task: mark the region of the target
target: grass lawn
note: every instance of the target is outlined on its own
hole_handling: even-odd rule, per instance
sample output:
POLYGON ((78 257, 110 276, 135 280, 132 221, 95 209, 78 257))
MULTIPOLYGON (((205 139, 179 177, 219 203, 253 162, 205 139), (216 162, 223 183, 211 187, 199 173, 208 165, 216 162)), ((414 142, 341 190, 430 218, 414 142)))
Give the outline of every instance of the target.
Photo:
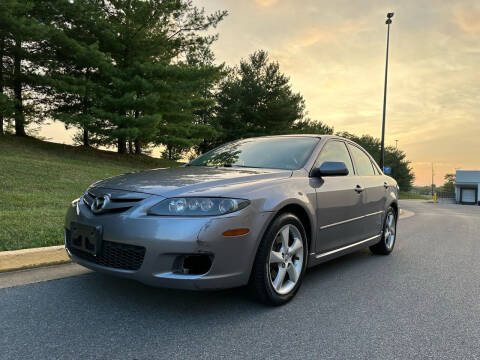
POLYGON ((150 168, 178 166, 178 163, 144 156, 122 155, 110 152, 46 142, 30 138, 15 138, 14 136, 0 135, 0 251, 63 244, 63 222, 65 213, 71 201, 83 194, 88 185, 98 180, 120 174, 150 168))
POLYGON ((400 192, 399 195, 399 199, 402 200, 417 199, 428 200, 432 198, 429 196, 417 194, 406 192, 400 192))

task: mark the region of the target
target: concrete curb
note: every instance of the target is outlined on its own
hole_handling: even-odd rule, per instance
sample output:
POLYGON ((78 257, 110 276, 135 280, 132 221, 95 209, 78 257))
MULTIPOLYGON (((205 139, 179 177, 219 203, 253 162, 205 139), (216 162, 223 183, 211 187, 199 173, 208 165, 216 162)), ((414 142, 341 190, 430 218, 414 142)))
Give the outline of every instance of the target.
POLYGON ((71 261, 66 252, 63 244, 59 246, 56 246, 8 251, 4 251, 0 252, 0 272, 12 271, 17 270, 37 267, 57 264, 66 263, 71 261))
POLYGON ((401 209, 400 210, 399 219, 404 219, 415 215, 415 213, 407 210, 401 209))

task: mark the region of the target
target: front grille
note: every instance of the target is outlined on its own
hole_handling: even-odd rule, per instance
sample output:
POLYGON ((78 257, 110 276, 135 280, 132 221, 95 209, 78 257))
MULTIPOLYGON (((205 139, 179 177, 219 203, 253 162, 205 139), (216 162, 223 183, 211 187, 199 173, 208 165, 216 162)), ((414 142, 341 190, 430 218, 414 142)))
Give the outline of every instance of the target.
POLYGON ((106 213, 116 213, 123 212, 135 206, 149 196, 146 194, 107 189, 99 188, 93 188, 86 191, 83 196, 83 201, 88 208, 91 208, 93 204, 98 197, 105 199, 108 195, 108 200, 102 208, 95 211, 96 216, 106 213))
POLYGON ((72 254, 89 262, 108 267, 125 270, 138 270, 142 264, 144 259, 146 248, 140 246, 118 243, 104 240, 102 241, 101 250, 96 256, 70 246, 70 240, 68 236, 69 230, 67 233, 67 248, 72 254))

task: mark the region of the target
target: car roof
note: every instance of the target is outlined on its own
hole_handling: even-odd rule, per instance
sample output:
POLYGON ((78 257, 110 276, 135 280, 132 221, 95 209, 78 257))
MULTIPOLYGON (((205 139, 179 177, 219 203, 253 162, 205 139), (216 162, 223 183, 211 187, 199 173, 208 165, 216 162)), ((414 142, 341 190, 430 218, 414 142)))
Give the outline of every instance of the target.
POLYGON ((253 137, 241 139, 237 139, 240 140, 252 139, 273 138, 296 137, 300 137, 321 138, 333 138, 345 140, 349 140, 336 135, 316 134, 287 134, 285 135, 273 135, 267 136, 253 137))

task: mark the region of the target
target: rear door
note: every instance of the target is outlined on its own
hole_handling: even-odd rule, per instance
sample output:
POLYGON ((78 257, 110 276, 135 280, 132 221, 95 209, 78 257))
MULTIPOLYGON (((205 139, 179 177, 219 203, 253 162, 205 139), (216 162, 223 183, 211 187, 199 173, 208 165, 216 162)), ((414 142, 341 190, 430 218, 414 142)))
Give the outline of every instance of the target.
POLYGON ((321 178, 316 189, 317 205, 317 214, 318 234, 315 249, 316 253, 321 253, 341 247, 347 244, 350 244, 360 240, 363 234, 358 231, 359 224, 357 220, 363 213, 363 192, 357 190, 362 187, 359 182, 359 177, 355 176, 353 163, 344 141, 331 139, 325 144, 314 166, 319 168, 325 161, 344 162, 349 170, 349 175, 345 176, 326 176, 321 178))
POLYGON ((351 143, 347 144, 354 162, 357 175, 364 188, 364 195, 362 199, 363 218, 361 222, 363 228, 362 230, 364 239, 372 237, 381 233, 383 214, 385 207, 387 184, 383 175, 375 165, 369 155, 361 148, 351 143))

